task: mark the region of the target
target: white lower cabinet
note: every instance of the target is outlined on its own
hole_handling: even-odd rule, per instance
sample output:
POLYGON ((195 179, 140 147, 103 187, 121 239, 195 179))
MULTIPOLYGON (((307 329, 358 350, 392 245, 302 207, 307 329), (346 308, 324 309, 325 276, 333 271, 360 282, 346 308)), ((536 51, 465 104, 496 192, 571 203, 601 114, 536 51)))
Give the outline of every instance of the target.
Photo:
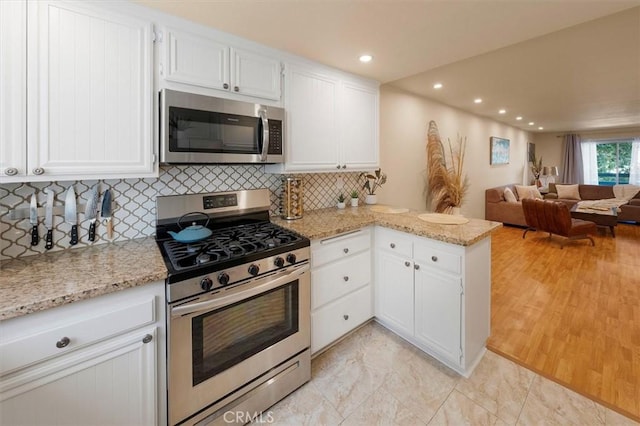
POLYGON ((378 250, 375 255, 376 265, 375 280, 377 284, 375 296, 375 316, 391 326, 395 329, 412 336, 414 329, 414 308, 413 304, 414 296, 413 265, 409 258, 378 250))
POLYGON ((373 316, 371 278, 371 230, 367 228, 350 233, 322 240, 313 240, 311 247, 311 260, 312 264, 311 277, 312 298, 311 303, 312 310, 311 315, 311 353, 315 354, 368 320, 373 316))
POLYGON ((465 247, 433 240, 405 233, 377 227, 375 235, 376 272, 375 277, 375 316, 380 323, 464 376, 468 376, 484 354, 486 341, 490 331, 490 238, 486 238, 470 246, 465 247))
POLYGON ((23 425, 125 425, 152 425, 165 423, 165 411, 164 336, 164 283, 159 282, 0 322, 0 424, 23 425))

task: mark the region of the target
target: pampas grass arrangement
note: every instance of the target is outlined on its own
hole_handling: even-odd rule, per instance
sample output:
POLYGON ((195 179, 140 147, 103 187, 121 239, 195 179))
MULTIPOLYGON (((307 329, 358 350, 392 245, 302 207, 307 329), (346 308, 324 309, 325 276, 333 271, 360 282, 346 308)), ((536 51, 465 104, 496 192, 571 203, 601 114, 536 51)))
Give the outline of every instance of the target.
POLYGON ((444 147, 442 143, 436 123, 432 119, 429 123, 427 142, 427 201, 436 213, 452 213, 455 208, 459 208, 468 188, 468 178, 462 174, 463 170, 466 140, 458 135, 457 145, 454 149, 452 142, 448 139, 450 164, 448 167, 444 147))

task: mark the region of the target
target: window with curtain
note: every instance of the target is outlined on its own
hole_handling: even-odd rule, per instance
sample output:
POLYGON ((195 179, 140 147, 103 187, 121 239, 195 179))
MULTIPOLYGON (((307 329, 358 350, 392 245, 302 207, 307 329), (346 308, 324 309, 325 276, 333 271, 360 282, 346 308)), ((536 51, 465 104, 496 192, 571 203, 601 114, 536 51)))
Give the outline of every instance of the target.
POLYGON ((627 139, 589 140, 583 141, 581 146, 582 150, 584 179, 585 184, 603 185, 630 184, 640 185, 640 138, 629 138, 627 139))

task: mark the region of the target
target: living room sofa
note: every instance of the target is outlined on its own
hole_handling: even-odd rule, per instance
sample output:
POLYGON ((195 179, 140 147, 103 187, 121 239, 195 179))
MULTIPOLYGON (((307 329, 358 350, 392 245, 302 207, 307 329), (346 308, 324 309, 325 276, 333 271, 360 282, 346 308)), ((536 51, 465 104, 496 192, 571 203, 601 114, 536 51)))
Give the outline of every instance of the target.
MULTIPOLYGON (((564 199, 558 198, 556 184, 549 183, 548 193, 544 195, 544 199, 550 199, 563 202, 570 208, 579 201, 584 200, 593 200, 610 199, 615 198, 613 186, 578 184, 578 191, 580 196, 580 200, 572 199, 564 199)), ((618 212, 618 222, 626 222, 631 221, 640 223, 640 191, 628 203, 621 206, 618 212)))
MULTIPOLYGON (((504 197, 504 191, 508 186, 514 194, 518 194, 515 188, 516 183, 497 187, 487 189, 485 192, 485 219, 500 222, 507 224, 521 226, 527 226, 525 221, 524 212, 520 201, 516 202, 507 202, 504 197)), ((601 199, 614 198, 613 188, 610 186, 588 185, 578 185, 579 193, 582 200, 596 200, 601 199)), ((626 204, 621 207, 618 213, 618 221, 634 221, 640 223, 640 192, 626 204)), ((557 191, 554 184, 549 184, 549 193, 545 195, 545 199, 552 199, 563 202, 570 208, 580 200, 568 199, 561 199, 557 198, 557 191)))
POLYGON ((515 203, 506 201, 504 197, 504 191, 506 187, 510 188, 513 193, 516 194, 515 183, 494 188, 490 188, 485 191, 485 219, 502 223, 520 226, 527 226, 521 202, 519 201, 515 203))

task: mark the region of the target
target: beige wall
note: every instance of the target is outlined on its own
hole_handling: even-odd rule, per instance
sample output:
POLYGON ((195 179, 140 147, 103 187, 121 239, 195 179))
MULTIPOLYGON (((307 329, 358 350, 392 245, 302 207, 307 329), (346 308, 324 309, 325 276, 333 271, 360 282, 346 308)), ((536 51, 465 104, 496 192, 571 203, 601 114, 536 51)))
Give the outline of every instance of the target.
POLYGON ((464 172, 469 178, 470 186, 462 206, 462 214, 468 217, 484 218, 484 189, 504 184, 523 182, 528 142, 532 140, 529 133, 510 126, 464 112, 424 98, 413 95, 388 85, 382 85, 380 96, 380 139, 381 167, 388 176, 388 183, 378 191, 379 203, 421 210, 426 210, 425 184, 426 170, 426 137, 427 127, 430 120, 436 121, 445 147, 447 138, 455 142, 458 134, 467 137, 467 143, 464 172), (489 166, 489 139, 493 135, 511 140, 510 165, 489 166))
MULTIPOLYGON (((550 166, 558 166, 560 175, 564 172, 561 170, 562 162, 563 140, 562 136, 567 132, 562 133, 538 133, 533 135, 533 141, 536 146, 536 156, 542 156, 543 161, 543 165, 550 166)), ((621 137, 638 137, 640 134, 640 127, 634 128, 605 129, 597 131, 578 131, 572 132, 580 135, 582 139, 592 138, 599 139, 605 139, 621 137)), ((560 183, 560 176, 555 180, 560 183)))

